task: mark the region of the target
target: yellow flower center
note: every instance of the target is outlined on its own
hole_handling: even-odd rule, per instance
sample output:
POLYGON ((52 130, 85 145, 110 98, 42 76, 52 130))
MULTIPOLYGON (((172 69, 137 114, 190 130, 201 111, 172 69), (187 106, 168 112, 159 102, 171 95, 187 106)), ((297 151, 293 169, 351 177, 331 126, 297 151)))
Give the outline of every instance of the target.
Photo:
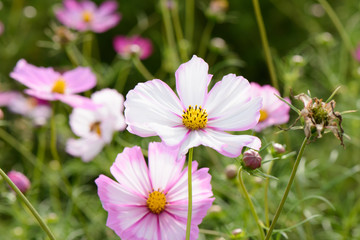
POLYGON ((194 109, 192 106, 187 107, 189 108, 188 109, 183 111, 182 119, 183 123, 187 128, 192 130, 196 130, 200 129, 205 128, 208 120, 207 118, 208 116, 205 109, 202 109, 201 106, 199 107, 198 108, 196 104, 194 109))
POLYGON ((167 203, 165 194, 162 192, 157 191, 153 191, 149 193, 149 195, 147 201, 146 201, 148 209, 153 213, 155 214, 159 214, 164 210, 167 203))
POLYGON ((54 83, 52 90, 53 93, 57 93, 64 94, 65 92, 66 87, 66 83, 64 79, 60 78, 54 83))
POLYGON ((261 122, 267 119, 268 117, 268 113, 264 110, 261 109, 260 111, 260 115, 259 122, 261 122))
POLYGON ((82 14, 82 17, 85 22, 88 22, 92 21, 93 17, 93 14, 90 12, 85 10, 82 14))
POLYGON ((100 122, 94 122, 90 127, 90 131, 93 132, 97 133, 99 137, 100 135, 100 138, 102 134, 100 126, 100 122))

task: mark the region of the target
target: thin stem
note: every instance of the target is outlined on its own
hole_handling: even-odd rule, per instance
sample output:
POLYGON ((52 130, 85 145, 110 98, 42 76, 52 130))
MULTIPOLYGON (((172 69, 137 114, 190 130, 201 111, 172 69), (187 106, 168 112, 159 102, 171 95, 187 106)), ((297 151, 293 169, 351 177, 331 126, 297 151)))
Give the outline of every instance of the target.
POLYGON ((200 39, 199 51, 198 53, 200 57, 205 57, 206 50, 208 46, 210 38, 211 38, 211 33, 214 27, 214 21, 209 20, 202 34, 201 41, 200 39))
POLYGON ((305 137, 301 146, 295 162, 291 173, 289 181, 285 190, 284 194, 278 207, 267 234, 265 240, 269 240, 271 236, 274 229, 276 223, 278 219, 283 208, 285 202, 290 191, 291 187, 296 175, 297 169, 303 154, 305 147, 309 138, 305 137))
POLYGON ((274 65, 273 64, 271 53, 269 45, 265 28, 261 12, 260 6, 258 0, 252 0, 256 17, 259 30, 264 51, 268 69, 269 71, 272 85, 277 89, 279 89, 278 82, 274 65))
POLYGON ((195 1, 193 0, 186 0, 186 7, 185 12, 186 14, 185 19, 186 17, 185 30, 185 34, 186 38, 189 42, 190 43, 192 42, 194 29, 194 17, 195 1))
POLYGON ((243 181, 242 174, 242 168, 240 168, 238 174, 239 183, 245 198, 250 208, 250 210, 254 218, 256 223, 262 240, 265 238, 265 237, 262 226, 261 227, 261 222, 257 214, 254 206, 252 202, 248 192, 243 181))
MULTIPOLYGON (((268 228, 270 225, 269 215, 268 194, 270 179, 271 178, 267 178, 265 183, 264 200, 264 205, 265 219, 265 223, 268 228)), ((270 164, 266 174, 269 175, 270 175, 272 168, 274 164, 274 162, 273 160, 270 164)))
POLYGON ((192 209, 192 165, 193 153, 193 149, 192 147, 189 151, 188 158, 188 212, 187 217, 186 236, 186 240, 188 240, 190 239, 191 227, 192 209))
POLYGON ((136 56, 132 57, 132 59, 133 63, 136 68, 143 76, 146 80, 150 80, 154 79, 154 77, 147 69, 143 64, 139 58, 138 56, 136 56))
POLYGON ((353 47, 350 39, 346 31, 334 10, 326 0, 318 0, 318 1, 322 6, 326 12, 336 28, 340 35, 346 47, 351 55, 353 54, 353 47))
POLYGON ((92 50, 93 39, 93 35, 92 32, 89 32, 85 34, 83 44, 83 56, 90 62, 91 62, 92 50))
POLYGON ((53 103, 52 113, 50 123, 50 147, 51 153, 55 161, 56 161, 61 167, 60 158, 58 154, 57 148, 56 131, 55 113, 56 111, 56 103, 53 103))
POLYGON ((4 171, 0 168, 0 174, 10 186, 16 193, 28 208, 32 214, 36 219, 41 227, 46 233, 51 240, 55 240, 55 238, 53 234, 50 229, 45 222, 41 217, 39 214, 29 201, 24 195, 11 180, 4 171))
POLYGON ((171 12, 172 18, 174 25, 175 34, 177 39, 179 51, 182 62, 184 62, 188 60, 187 54, 188 46, 184 40, 181 24, 180 19, 178 12, 178 2, 174 3, 175 6, 171 8, 171 12))

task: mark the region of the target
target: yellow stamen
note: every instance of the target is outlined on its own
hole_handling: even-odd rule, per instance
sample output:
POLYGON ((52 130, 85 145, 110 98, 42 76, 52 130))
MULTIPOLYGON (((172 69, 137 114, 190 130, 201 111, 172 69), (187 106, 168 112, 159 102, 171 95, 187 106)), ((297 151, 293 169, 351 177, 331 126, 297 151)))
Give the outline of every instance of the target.
POLYGON ((66 87, 66 83, 64 79, 60 78, 54 83, 52 90, 53 93, 57 93, 64 94, 65 92, 66 87))
POLYGON ((82 14, 82 17, 85 22, 88 22, 92 21, 93 17, 93 14, 90 12, 85 10, 82 14))
POLYGON ((268 113, 264 110, 261 109, 260 111, 260 115, 259 122, 265 121, 268 117, 268 113))
POLYGON ((101 136, 102 134, 100 126, 100 122, 94 122, 90 127, 90 131, 93 132, 97 133, 101 138, 101 136))
POLYGON ((200 129, 205 128, 208 120, 207 118, 208 116, 205 109, 202 109, 200 105, 199 109, 196 104, 194 109, 192 106, 187 107, 189 108, 185 111, 183 111, 182 119, 183 123, 187 128, 192 130, 196 130, 200 129))
POLYGON ((149 195, 147 201, 146 201, 148 209, 153 213, 155 214, 159 214, 164 210, 167 203, 165 194, 162 192, 157 191, 153 191, 149 193, 149 195))

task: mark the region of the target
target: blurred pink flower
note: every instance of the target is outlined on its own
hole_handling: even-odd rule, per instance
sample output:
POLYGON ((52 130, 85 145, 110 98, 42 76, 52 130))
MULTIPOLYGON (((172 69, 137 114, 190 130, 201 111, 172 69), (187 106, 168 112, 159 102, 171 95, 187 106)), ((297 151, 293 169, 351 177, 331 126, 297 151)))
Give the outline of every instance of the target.
POLYGON ((5 28, 3 22, 0 21, 0 34, 1 36, 4 32, 5 28))
POLYGON ((19 189, 22 193, 24 193, 28 191, 31 185, 31 184, 28 178, 23 174, 19 172, 15 171, 9 171, 11 172, 7 173, 8 176, 11 180, 19 189))
POLYGON ((138 55, 140 59, 145 59, 149 57, 152 53, 152 44, 150 40, 145 38, 142 38, 138 36, 129 37, 123 36, 116 36, 113 41, 113 45, 115 50, 121 57, 126 58, 130 58, 132 54, 136 54, 138 55))
POLYGON ((69 27, 77 30, 82 32, 85 31, 92 31, 98 33, 104 32, 117 25, 121 18, 120 14, 116 12, 118 6, 116 1, 107 1, 103 3, 98 7, 96 6, 94 2, 86 0, 79 2, 75 0, 63 0, 64 8, 58 9, 55 11, 55 15, 61 23, 69 27))
POLYGON ((355 51, 355 55, 354 53, 355 56, 355 58, 359 63, 360 61, 360 44, 359 44, 356 49, 355 51))
POLYGON ((249 82, 244 78, 229 73, 208 92, 208 86, 213 76, 208 74, 208 65, 203 59, 193 56, 191 60, 181 65, 175 73, 178 97, 167 84, 157 79, 139 84, 127 94, 125 104, 125 116, 128 131, 142 137, 158 135, 167 145, 172 146, 180 145, 180 154, 186 154, 188 149, 201 145, 209 146, 222 154, 229 157, 239 156, 244 145, 255 149, 260 149, 261 142, 257 137, 248 135, 231 135, 226 131, 243 131, 253 128, 257 123, 260 116, 261 97, 252 98, 249 82))
MULTIPOLYGON (((119 154, 116 159, 110 170, 117 182, 101 174, 95 181, 98 187, 98 193, 104 209, 108 212, 107 226, 115 231, 118 236, 124 240, 143 240, 164 239, 181 240, 185 239, 185 232, 187 220, 188 196, 187 174, 188 169, 183 167, 185 160, 185 156, 177 161, 177 149, 168 147, 161 143, 150 143, 148 151, 148 167, 142 154, 140 147, 125 148, 123 153, 119 154)), ((198 226, 202 221, 211 205, 213 201, 210 181, 211 177, 207 168, 197 169, 198 164, 194 160, 192 171, 192 183, 193 199, 191 227, 191 239, 194 240, 198 238, 199 229, 198 226)))
MULTIPOLYGON (((275 96, 274 94, 280 96, 280 93, 273 87, 269 85, 260 86, 260 85, 254 82, 251 82, 252 94, 254 96, 261 96, 263 99, 263 105, 260 111, 260 116, 259 123, 255 126, 254 130, 258 132, 270 126, 275 125, 282 124, 288 122, 290 115, 289 116, 290 107, 285 103, 275 96)), ((290 98, 284 98, 284 99, 290 103, 290 98)))
POLYGON ((51 68, 37 67, 28 63, 23 59, 19 60, 10 76, 19 82, 31 89, 24 90, 27 94, 44 100, 51 101, 59 100, 73 107, 79 107, 92 109, 96 107, 90 99, 74 94, 83 92, 92 88, 96 85, 96 78, 95 74, 91 72, 90 68, 84 67, 77 67, 77 68, 62 74, 56 72, 51 68))
POLYGON ((0 92, 0 106, 5 106, 11 111, 18 114, 28 117, 33 120, 34 124, 39 126, 45 124, 51 115, 51 108, 48 102, 34 97, 26 97, 22 94, 18 92, 14 91, 10 91, 8 92, 0 92))
POLYGON ((123 114, 123 105, 124 99, 122 95, 115 90, 111 89, 103 89, 103 90, 93 93, 91 98, 93 102, 100 106, 93 111, 80 108, 75 108, 70 116, 70 124, 72 131, 81 139, 69 139, 66 145, 66 150, 70 155, 81 157, 83 161, 87 162, 91 160, 101 151, 105 144, 107 144, 111 142, 114 132, 124 130, 126 127, 123 114))

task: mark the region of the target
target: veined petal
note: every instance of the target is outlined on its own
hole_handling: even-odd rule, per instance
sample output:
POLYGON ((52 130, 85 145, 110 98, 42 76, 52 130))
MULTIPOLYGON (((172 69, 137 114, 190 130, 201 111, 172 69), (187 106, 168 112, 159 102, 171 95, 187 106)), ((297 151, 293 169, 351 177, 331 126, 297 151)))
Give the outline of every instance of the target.
POLYGON ((60 74, 56 72, 51 68, 37 67, 33 65, 27 63, 27 61, 21 58, 17 63, 14 69, 10 74, 10 76, 19 82, 32 89, 45 92, 50 92, 52 88, 54 83, 60 76, 60 74))
POLYGON ((177 92, 183 104, 184 109, 187 109, 190 105, 194 107, 195 105, 202 106, 204 102, 208 92, 208 85, 211 79, 211 75, 208 74, 208 64, 202 59, 194 55, 191 60, 187 62, 180 65, 175 74, 176 80, 176 86, 177 92))
POLYGON ((136 146, 131 148, 125 148, 123 152, 118 155, 114 163, 110 169, 111 173, 122 186, 125 186, 135 193, 147 198, 149 190, 151 192, 151 186, 148 174, 149 174, 148 168, 145 162, 145 160, 141 151, 141 148, 136 146))
POLYGON ((166 193, 175 183, 178 179, 182 170, 185 161, 185 157, 183 157, 177 161, 178 153, 178 147, 171 148, 162 143, 153 142, 149 144, 148 154, 149 156, 148 158, 150 177, 153 189, 157 190, 158 188, 166 193))
POLYGON ((246 135, 232 135, 224 132, 213 130, 208 128, 204 131, 192 131, 190 136, 182 143, 180 149, 179 154, 186 154, 189 148, 197 146, 201 144, 213 148, 221 154, 225 156, 233 158, 239 156, 244 146, 258 150, 261 146, 261 142, 260 139, 254 136, 246 135))
POLYGON ((74 69, 69 71, 68 71, 63 74, 63 77, 66 82, 66 85, 67 93, 71 94, 83 92, 92 88, 96 85, 96 77, 94 73, 87 67, 78 67, 74 69))
POLYGON ((124 231, 121 235, 118 235, 123 239, 129 239, 153 240, 157 239, 162 240, 163 238, 162 239, 161 231, 159 225, 159 216, 155 214, 150 213, 146 215, 140 220, 129 228, 124 231))
POLYGON ((151 127, 152 124, 160 124, 171 127, 175 126, 182 125, 182 111, 183 109, 179 100, 175 94, 170 88, 170 87, 160 80, 154 79, 156 80, 148 81, 145 83, 140 83, 132 90, 127 94, 125 104, 125 118, 128 125, 128 131, 133 133, 142 137, 153 136, 157 134, 151 127))
POLYGON ((208 114, 208 126, 217 129, 225 131, 240 131, 247 130, 256 125, 260 116, 259 111, 261 107, 261 99, 251 100, 250 84, 245 78, 236 76, 235 74, 228 74, 219 82, 216 83, 209 93, 205 106, 203 106, 206 110, 208 114))
MULTIPOLYGON (((185 239, 186 231, 186 221, 182 221, 177 218, 177 216, 172 215, 165 211, 165 212, 159 215, 159 224, 161 231, 161 240, 181 240, 185 239)), ((193 227, 192 229, 191 228, 192 232, 194 231, 193 227)), ((185 209, 186 214, 187 213, 187 209, 185 209)))
POLYGON ((180 144, 187 136, 190 132, 190 130, 183 126, 168 126, 154 123, 147 125, 150 127, 149 128, 153 129, 156 133, 161 139, 164 142, 169 146, 176 146, 180 144))
POLYGON ((103 140, 99 138, 93 137, 88 137, 90 138, 70 139, 68 140, 66 144, 66 152, 74 156, 79 157, 85 162, 89 162, 91 160, 96 157, 97 154, 99 154, 105 144, 103 140))

